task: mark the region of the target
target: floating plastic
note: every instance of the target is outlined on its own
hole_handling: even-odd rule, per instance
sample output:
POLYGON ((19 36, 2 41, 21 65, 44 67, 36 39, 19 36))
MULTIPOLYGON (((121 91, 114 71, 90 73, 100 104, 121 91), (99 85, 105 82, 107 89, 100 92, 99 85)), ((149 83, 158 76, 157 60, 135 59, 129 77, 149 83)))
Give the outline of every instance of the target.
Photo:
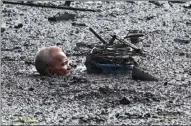
POLYGON ((111 73, 122 74, 126 74, 131 73, 131 72, 133 69, 133 65, 119 66, 115 64, 100 64, 98 63, 95 65, 103 71, 103 73, 111 73))

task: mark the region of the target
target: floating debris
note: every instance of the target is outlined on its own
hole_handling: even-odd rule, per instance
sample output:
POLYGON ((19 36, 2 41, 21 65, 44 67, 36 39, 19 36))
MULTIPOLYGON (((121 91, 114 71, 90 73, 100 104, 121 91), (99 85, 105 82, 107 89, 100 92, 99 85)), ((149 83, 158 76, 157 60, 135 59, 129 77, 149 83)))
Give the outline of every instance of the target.
POLYGON ((90 31, 102 42, 104 43, 102 44, 108 44, 102 37, 101 39, 101 35, 100 37, 92 28, 89 28, 90 31))
POLYGON ((191 22, 186 22, 186 25, 189 26, 191 25, 191 22))
POLYGON ((174 41, 182 44, 186 44, 190 43, 191 40, 187 40, 179 39, 174 39, 174 41))
POLYGON ((171 3, 186 3, 186 1, 168 1, 171 3))
POLYGON ((117 36, 115 35, 113 35, 111 40, 109 41, 109 45, 113 45, 114 42, 117 36))
POLYGON ((107 86, 103 87, 101 87, 99 88, 99 92, 103 94, 108 94, 112 92, 112 90, 107 86))
POLYGON ((146 73, 142 71, 136 67, 134 67, 132 73, 132 77, 134 80, 138 80, 149 81, 158 81, 158 79, 149 74, 146 73))
MULTIPOLYGON (((143 55, 143 50, 142 50, 138 48, 133 44, 129 42, 124 40, 125 39, 120 39, 119 37, 115 38, 122 43, 124 44, 124 47, 130 47, 137 53, 143 55)), ((145 51, 144 50, 144 52, 145 52, 145 51)))
POLYGON ((126 2, 134 4, 136 2, 132 1, 126 1, 126 2))
POLYGON ((74 23, 76 22, 72 23, 72 26, 86 26, 86 24, 84 23, 74 23))
POLYGON ((21 23, 17 23, 19 24, 15 24, 14 28, 18 29, 23 27, 23 24, 21 23))
POLYGON ((64 13, 64 14, 53 16, 55 17, 50 17, 49 16, 48 21, 53 22, 57 21, 61 21, 65 20, 66 21, 70 20, 74 20, 76 16, 75 14, 64 13))
MULTIPOLYGON (((110 40, 109 44, 102 38, 91 28, 90 27, 90 31, 94 33, 94 34, 99 40, 103 42, 104 45, 96 47, 97 46, 92 47, 92 48, 89 54, 87 54, 85 63, 87 70, 88 73, 96 73, 101 74, 99 73, 112 74, 131 74, 132 72, 132 77, 135 81, 136 80, 157 81, 158 79, 150 75, 145 73, 142 71, 138 69, 138 64, 133 57, 134 56, 138 55, 143 54, 143 51, 135 46, 135 45, 124 40, 115 35, 113 35, 111 40, 110 40), (115 38, 117 41, 118 39, 118 43, 114 43, 115 38)), ((127 38, 128 37, 141 37, 144 35, 143 34, 136 30, 132 30, 127 38)))
POLYGON ((34 61, 27 60, 26 62, 25 60, 25 64, 30 65, 34 65, 34 61))
POLYGON ((143 117, 146 118, 150 118, 151 116, 151 114, 150 113, 146 113, 146 115, 145 113, 143 117))
POLYGON ((148 1, 151 3, 157 6, 162 6, 164 4, 162 4, 157 1, 148 1))
POLYGON ((131 32, 130 30, 128 34, 125 38, 124 36, 124 40, 126 38, 130 38, 131 43, 135 44, 139 42, 139 37, 143 37, 145 35, 143 33, 139 33, 139 31, 137 30, 131 30, 131 32))
POLYGON ((188 6, 183 6, 184 8, 191 9, 191 4, 188 6))
POLYGON ((1 51, 13 51, 13 49, 7 48, 1 48, 1 51))
POLYGON ((87 11, 96 12, 101 10, 96 10, 84 8, 77 8, 66 6, 53 6, 40 4, 30 3, 26 2, 28 3, 20 2, 14 2, 6 1, 2 1, 3 4, 7 4, 20 5, 28 6, 35 7, 37 7, 50 8, 54 9, 52 8, 57 9, 71 10, 78 11, 87 11))
POLYGON ((65 1, 64 7, 65 6, 70 6, 71 2, 74 2, 72 1, 65 1))
POLYGON ((168 84, 168 82, 164 82, 164 86, 167 86, 168 84))
POLYGON ((1 27, 1 32, 2 34, 5 30, 5 28, 1 27))
POLYGON ((152 19, 156 16, 147 16, 145 19, 146 19, 147 21, 152 19))
POLYGON ((185 56, 185 53, 184 52, 180 52, 179 55, 180 56, 185 56))
POLYGON ((130 100, 125 97, 123 97, 119 102, 121 103, 119 104, 126 105, 127 105, 131 103, 130 100))
POLYGON ((132 32, 128 34, 125 38, 138 37, 143 37, 145 35, 141 33, 132 32))
POLYGON ((34 88, 30 87, 29 89, 28 87, 28 91, 34 91, 34 88))
POLYGON ((1 28, 1 33, 3 33, 6 29, 7 28, 6 23, 2 23, 1 28))
POLYGON ((2 57, 2 61, 20 61, 14 57, 7 56, 3 56, 5 57, 2 57))
POLYGON ((131 56, 127 55, 121 56, 121 52, 117 53, 116 50, 111 50, 114 48, 104 49, 98 49, 94 48, 90 54, 86 57, 86 61, 85 64, 89 73, 123 73, 123 74, 131 72, 133 68, 133 66, 138 64, 131 56))

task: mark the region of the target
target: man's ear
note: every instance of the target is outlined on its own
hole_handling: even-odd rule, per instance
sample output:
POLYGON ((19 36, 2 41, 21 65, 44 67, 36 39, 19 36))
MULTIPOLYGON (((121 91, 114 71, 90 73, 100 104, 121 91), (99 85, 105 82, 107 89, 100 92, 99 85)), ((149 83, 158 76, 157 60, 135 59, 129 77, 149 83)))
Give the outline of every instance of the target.
POLYGON ((47 75, 49 75, 49 76, 54 74, 52 67, 47 67, 46 70, 47 75))

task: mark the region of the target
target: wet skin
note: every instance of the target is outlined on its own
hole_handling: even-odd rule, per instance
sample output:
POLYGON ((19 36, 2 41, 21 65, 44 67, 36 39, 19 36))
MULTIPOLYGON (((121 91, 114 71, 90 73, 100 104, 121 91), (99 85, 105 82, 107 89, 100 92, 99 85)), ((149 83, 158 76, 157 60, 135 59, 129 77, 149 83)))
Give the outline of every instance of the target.
POLYGON ((51 74, 58 75, 69 75, 70 73, 71 66, 69 65, 69 61, 67 57, 63 51, 58 51, 56 52, 55 52, 52 65, 51 66, 51 74))

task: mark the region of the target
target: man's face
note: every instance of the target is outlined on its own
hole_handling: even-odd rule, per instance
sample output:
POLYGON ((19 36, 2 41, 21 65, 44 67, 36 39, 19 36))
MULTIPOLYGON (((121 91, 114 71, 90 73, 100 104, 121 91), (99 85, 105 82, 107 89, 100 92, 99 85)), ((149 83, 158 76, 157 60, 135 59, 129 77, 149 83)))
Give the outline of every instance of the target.
POLYGON ((53 74, 60 75, 68 75, 70 74, 70 70, 71 68, 69 64, 68 58, 67 57, 63 51, 59 51, 55 52, 53 60, 52 69, 53 74))

